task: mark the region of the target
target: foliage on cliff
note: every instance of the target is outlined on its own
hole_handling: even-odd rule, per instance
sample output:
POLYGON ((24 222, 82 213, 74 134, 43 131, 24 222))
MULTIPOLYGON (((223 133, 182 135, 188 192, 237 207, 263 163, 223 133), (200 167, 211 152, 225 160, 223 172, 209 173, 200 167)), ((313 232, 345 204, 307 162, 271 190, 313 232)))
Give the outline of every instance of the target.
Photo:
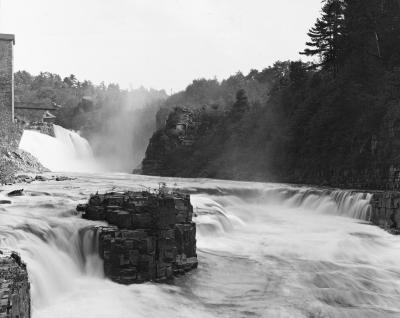
MULTIPOLYGON (((369 178, 370 186, 375 186, 383 171, 397 162, 400 154, 400 94, 400 3, 396 0, 381 1, 371 0, 325 0, 322 15, 310 31, 310 40, 302 53, 317 57, 318 61, 310 65, 299 61, 279 63, 260 72, 253 70, 246 76, 238 74, 221 83, 203 80, 195 81, 185 91, 168 98, 163 107, 167 109, 177 106, 198 109, 200 104, 217 106, 224 110, 216 115, 206 111, 202 112, 205 118, 212 116, 212 121, 200 119, 190 145, 185 145, 182 140, 163 129, 157 132, 150 141, 143 167, 144 173, 183 176, 205 176, 209 177, 340 184, 343 180, 353 178, 369 178), (225 85, 233 80, 236 85, 225 85)), ((159 113, 159 124, 166 114, 165 110, 159 113)))

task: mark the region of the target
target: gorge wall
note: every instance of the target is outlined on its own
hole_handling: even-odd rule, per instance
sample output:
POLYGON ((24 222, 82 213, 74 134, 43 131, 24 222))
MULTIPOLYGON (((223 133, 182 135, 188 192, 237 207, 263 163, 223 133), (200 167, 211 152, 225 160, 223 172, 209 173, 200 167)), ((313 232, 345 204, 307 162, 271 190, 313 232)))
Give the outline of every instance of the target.
MULTIPOLYGON (((400 155, 400 112, 396 104, 387 110, 387 114, 382 121, 382 126, 377 134, 355 138, 352 147, 345 152, 338 148, 336 157, 341 157, 339 162, 322 166, 319 162, 314 164, 320 153, 306 155, 310 159, 307 163, 302 156, 294 157, 289 152, 281 162, 271 162, 275 155, 280 157, 281 153, 274 154, 274 148, 267 154, 249 139, 244 141, 244 147, 232 146, 228 136, 221 135, 228 129, 230 124, 226 122, 226 118, 211 109, 194 110, 187 108, 177 108, 171 111, 163 127, 156 132, 150 140, 145 157, 142 164, 142 173, 149 175, 189 177, 203 177, 308 184, 352 189, 393 190, 400 190, 400 166, 397 159, 400 155), (349 156, 353 157, 346 160, 349 156)), ((257 137, 249 134, 249 138, 257 137)), ((237 126, 233 128, 242 129, 237 126)))
POLYGON ((301 54, 316 57, 315 62, 281 61, 261 70, 252 69, 248 74, 237 73, 220 82, 213 80, 195 80, 185 90, 171 96, 163 103, 157 119, 159 129, 151 138, 143 164, 143 173, 167 176, 198 177, 311 184, 345 188, 376 189, 398 189, 400 165, 400 40, 400 6, 398 1, 391 0, 382 2, 372 1, 333 1, 341 13, 330 15, 331 6, 323 2, 322 14, 309 32, 310 40, 301 54), (332 36, 336 37, 335 46, 325 46, 332 36), (180 114, 184 108, 190 111, 189 120, 180 114), (347 31, 332 34, 331 29, 347 31), (363 24, 367 17, 371 18, 371 23, 363 24))

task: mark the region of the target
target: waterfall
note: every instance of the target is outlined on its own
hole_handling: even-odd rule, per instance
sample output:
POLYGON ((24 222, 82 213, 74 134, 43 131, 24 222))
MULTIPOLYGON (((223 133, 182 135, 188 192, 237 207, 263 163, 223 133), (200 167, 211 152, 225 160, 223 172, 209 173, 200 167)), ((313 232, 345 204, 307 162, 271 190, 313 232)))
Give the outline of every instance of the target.
POLYGON ((199 179, 160 178, 136 175, 103 173, 78 175, 78 179, 65 182, 43 182, 24 185, 24 196, 9 198, 6 193, 15 186, 7 186, 0 194, 0 199, 10 199, 13 203, 0 206, 0 248, 18 252, 26 264, 31 283, 33 318, 50 318, 167 317, 235 317, 239 312, 241 316, 274 317, 355 317, 359 318, 400 317, 399 297, 400 281, 398 266, 400 259, 400 240, 377 227, 367 224, 370 207, 370 194, 359 192, 275 184, 199 179), (90 193, 110 191, 110 188, 138 189, 142 186, 155 188, 160 180, 171 183, 191 194, 197 231, 196 239, 200 263, 198 270, 171 285, 149 284, 127 286, 116 284, 104 277, 103 264, 98 252, 98 234, 92 227, 104 223, 85 220, 75 213, 76 204, 85 202, 90 193))
POLYGON ((94 158, 92 150, 87 140, 79 135, 75 132, 66 129, 58 125, 54 125, 55 138, 34 130, 24 130, 20 143, 19 148, 30 153, 38 159, 44 166, 52 171, 63 172, 97 172, 101 170, 99 165, 94 158))

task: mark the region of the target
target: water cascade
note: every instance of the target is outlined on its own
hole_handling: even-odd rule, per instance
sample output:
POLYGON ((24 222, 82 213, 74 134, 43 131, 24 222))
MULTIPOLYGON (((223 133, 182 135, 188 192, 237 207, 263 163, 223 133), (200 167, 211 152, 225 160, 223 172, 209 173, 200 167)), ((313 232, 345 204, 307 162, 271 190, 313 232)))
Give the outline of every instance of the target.
POLYGON ((44 134, 34 130, 24 130, 19 147, 35 156, 43 165, 52 171, 61 172, 67 171, 70 172, 97 172, 101 170, 101 168, 94 158, 92 150, 87 140, 80 136, 75 132, 65 129, 59 125, 54 125, 54 129, 55 137, 44 134))
MULTIPOLYGON (((301 318, 316 317, 345 318, 400 317, 400 274, 398 267, 400 260, 400 240, 377 227, 368 224, 370 194, 284 185, 198 179, 160 179, 191 192, 197 226, 197 238, 199 269, 184 277, 178 277, 173 285, 147 284, 126 286, 116 284, 104 278, 101 261, 97 256, 96 233, 87 229, 94 224, 101 224, 82 219, 74 213, 74 207, 85 200, 90 193, 101 192, 111 189, 137 189, 142 185, 152 188, 157 187, 160 178, 123 174, 80 174, 78 179, 66 183, 53 181, 25 185, 25 196, 13 198, 13 204, 0 207, 0 247, 18 251, 27 264, 32 284, 33 318, 126 317, 268 317, 301 318)), ((0 199, 6 198, 3 190, 0 199)))

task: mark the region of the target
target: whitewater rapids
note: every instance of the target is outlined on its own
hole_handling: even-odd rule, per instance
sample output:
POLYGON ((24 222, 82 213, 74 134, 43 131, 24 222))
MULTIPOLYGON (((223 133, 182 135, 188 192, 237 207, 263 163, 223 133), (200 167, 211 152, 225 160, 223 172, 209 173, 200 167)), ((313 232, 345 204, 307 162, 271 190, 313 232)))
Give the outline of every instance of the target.
MULTIPOLYGON (((400 238, 367 223, 370 216, 369 195, 340 191, 330 191, 285 185, 196 179, 157 178, 122 174, 75 174, 77 180, 62 182, 51 181, 20 186, 25 188, 26 196, 12 198, 13 204, 0 206, 0 247, 18 251, 27 264, 32 286, 33 318, 62 318, 87 317, 99 318, 162 317, 332 317, 337 318, 400 317, 400 238), (85 201, 91 192, 112 190, 137 189, 144 186, 157 188, 160 181, 191 192, 196 218, 199 268, 183 277, 176 278, 174 285, 152 284, 125 286, 116 284, 104 278, 101 261, 97 255, 96 237, 85 228, 94 222, 81 219, 74 211, 76 205, 85 201)), ((8 191, 17 187, 10 186, 0 193, 0 199, 8 191)))

